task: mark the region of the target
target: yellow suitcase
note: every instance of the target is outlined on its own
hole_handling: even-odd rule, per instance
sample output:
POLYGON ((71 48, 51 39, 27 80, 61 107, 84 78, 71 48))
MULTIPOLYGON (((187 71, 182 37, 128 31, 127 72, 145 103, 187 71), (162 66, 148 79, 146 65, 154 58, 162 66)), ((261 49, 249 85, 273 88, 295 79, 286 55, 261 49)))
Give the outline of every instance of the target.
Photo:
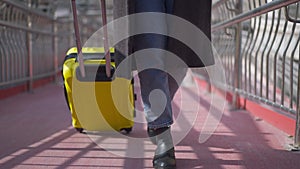
MULTIPOLYGON (((91 131, 110 131, 114 130, 119 131, 124 131, 128 133, 131 131, 134 123, 133 119, 134 117, 134 104, 135 98, 133 84, 133 80, 130 80, 122 78, 107 78, 105 71, 105 60, 101 59, 100 55, 104 56, 104 48, 82 48, 82 53, 84 57, 85 77, 80 76, 79 64, 77 61, 77 48, 71 48, 67 53, 63 66, 63 72, 62 72, 64 83, 64 90, 66 98, 72 117, 72 126, 80 132, 84 130, 91 131)), ((115 65, 112 59, 111 66, 111 73, 113 74, 115 70, 115 65)), ((114 51, 112 48, 110 51, 113 55, 114 51)))

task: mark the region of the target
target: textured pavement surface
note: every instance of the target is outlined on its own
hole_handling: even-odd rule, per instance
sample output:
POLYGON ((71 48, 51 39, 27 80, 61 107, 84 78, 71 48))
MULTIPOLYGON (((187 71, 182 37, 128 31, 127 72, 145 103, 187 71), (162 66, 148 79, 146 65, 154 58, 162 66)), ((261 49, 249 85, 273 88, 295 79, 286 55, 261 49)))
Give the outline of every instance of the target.
MULTIPOLYGON (((51 168, 55 169, 72 168, 127 169, 136 169, 151 168, 151 156, 155 147, 147 142, 142 144, 121 140, 117 137, 113 138, 98 136, 103 144, 107 144, 110 151, 93 141, 88 135, 77 133, 71 126, 70 114, 65 101, 62 84, 50 84, 34 90, 33 93, 23 93, 0 101, 0 168, 6 169, 15 168, 26 168, 30 169, 39 168, 51 168), (131 158, 118 155, 118 153, 131 152, 132 149, 145 152, 145 156, 138 158, 131 158)), ((210 94, 203 92, 200 95, 201 102, 190 102, 190 107, 199 106, 199 112, 193 119, 194 124, 185 137, 176 144, 177 168, 181 169, 201 168, 210 169, 296 169, 300 168, 300 153, 288 151, 284 148, 293 140, 288 135, 246 111, 242 110, 229 111, 227 106, 220 122, 216 130, 208 140, 203 143, 199 143, 198 139, 209 109, 210 94)), ((146 137, 145 125, 137 123, 134 127, 132 132, 127 136, 135 138, 142 138, 146 137)), ((180 132, 180 124, 173 128, 175 134, 180 132)), ((136 119, 142 119, 142 115, 138 114, 136 119)), ((137 108, 141 107, 140 102, 137 100, 137 108)), ((189 91, 182 90, 181 92, 184 93, 189 91)))

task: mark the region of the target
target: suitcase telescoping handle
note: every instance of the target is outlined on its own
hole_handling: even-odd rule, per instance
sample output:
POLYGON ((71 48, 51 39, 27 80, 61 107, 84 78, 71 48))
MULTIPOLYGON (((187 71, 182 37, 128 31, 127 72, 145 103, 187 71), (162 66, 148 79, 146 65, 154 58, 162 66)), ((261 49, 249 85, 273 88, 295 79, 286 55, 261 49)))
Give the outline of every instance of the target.
POLYGON ((106 74, 109 79, 111 76, 111 59, 109 46, 108 39, 107 23, 106 6, 106 1, 104 0, 100 0, 102 16, 103 30, 103 37, 104 51, 106 63, 106 74))
MULTIPOLYGON (((103 31, 103 39, 105 55, 106 65, 106 73, 107 77, 111 77, 111 60, 109 47, 108 42, 108 34, 106 24, 107 24, 106 5, 105 0, 100 0, 102 15, 103 31)), ((77 15, 76 0, 71 0, 73 15, 73 19, 75 34, 77 50, 78 56, 79 66, 82 77, 85 77, 85 73, 84 64, 82 53, 82 48, 79 30, 78 17, 77 15)))
POLYGON ((79 62, 79 67, 82 77, 85 77, 85 73, 84 64, 82 53, 82 48, 80 36, 79 29, 77 13, 76 3, 75 0, 71 0, 71 4, 73 13, 73 21, 75 33, 75 37, 77 49, 78 60, 79 62))

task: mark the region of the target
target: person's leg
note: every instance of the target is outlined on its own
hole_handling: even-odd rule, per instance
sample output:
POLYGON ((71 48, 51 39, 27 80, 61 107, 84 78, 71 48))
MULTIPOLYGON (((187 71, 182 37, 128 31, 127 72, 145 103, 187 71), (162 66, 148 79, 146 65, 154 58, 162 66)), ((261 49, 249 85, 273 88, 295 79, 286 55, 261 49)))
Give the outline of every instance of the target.
MULTIPOLYGON (((141 88, 142 102, 143 100, 145 114, 148 124, 148 134, 157 146, 153 160, 153 166, 156 168, 165 168, 176 167, 174 147, 170 131, 170 127, 173 121, 170 92, 169 87, 169 76, 167 72, 165 72, 164 54, 163 50, 165 50, 167 46, 167 37, 165 36, 150 34, 142 34, 134 37, 134 50, 137 51, 145 49, 158 48, 162 50, 153 50, 148 55, 142 56, 135 56, 141 88)), ((172 7, 168 4, 174 0, 136 0, 135 7, 136 13, 147 12, 159 12, 164 13, 171 11, 172 7)), ((165 17, 153 18, 150 16, 148 20, 135 20, 136 29, 142 29, 146 22, 151 22, 155 23, 157 29, 163 34, 167 34, 167 22, 165 17)))
MULTIPOLYGON (((148 127, 152 129, 170 126, 173 122, 172 113, 171 102, 169 90, 168 75, 164 69, 165 65, 164 60, 164 53, 162 50, 166 49, 167 43, 167 37, 165 36, 150 34, 142 34, 134 37, 134 50, 137 51, 145 49, 157 48, 162 49, 161 51, 157 50, 153 50, 153 52, 148 55, 135 57, 141 86, 141 93, 144 106, 145 115, 148 123, 148 127), (165 109, 161 112, 157 112, 158 108, 152 107, 156 105, 151 105, 151 101, 157 101, 157 100, 149 99, 152 91, 157 89, 166 96, 164 97, 155 98, 160 100, 161 99, 160 103, 165 103, 165 109)), ((135 0, 135 13, 148 12, 155 12, 166 13, 167 11, 166 0, 135 0)), ((148 22, 152 22, 158 25, 154 28, 165 34, 167 33, 167 22, 165 17, 154 18, 149 14, 149 19, 145 20, 135 19, 135 29, 143 29, 143 25, 144 25, 148 22)))

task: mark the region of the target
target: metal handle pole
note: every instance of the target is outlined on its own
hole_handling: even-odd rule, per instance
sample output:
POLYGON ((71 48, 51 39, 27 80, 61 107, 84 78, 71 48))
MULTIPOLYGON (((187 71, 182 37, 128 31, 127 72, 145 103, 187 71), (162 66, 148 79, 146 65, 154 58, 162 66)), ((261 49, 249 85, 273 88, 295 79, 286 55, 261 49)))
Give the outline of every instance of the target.
POLYGON ((71 0, 73 15, 73 20, 75 21, 73 21, 75 33, 75 37, 76 41, 77 49, 78 56, 79 66, 82 77, 85 77, 84 60, 83 62, 82 49, 80 36, 79 29, 77 13, 77 10, 75 0, 71 0))
POLYGON ((109 46, 108 39, 108 33, 106 24, 107 24, 106 6, 106 4, 105 0, 100 0, 102 16, 103 30, 104 36, 103 34, 104 49, 105 53, 106 67, 106 73, 107 77, 111 77, 111 59, 109 46))

